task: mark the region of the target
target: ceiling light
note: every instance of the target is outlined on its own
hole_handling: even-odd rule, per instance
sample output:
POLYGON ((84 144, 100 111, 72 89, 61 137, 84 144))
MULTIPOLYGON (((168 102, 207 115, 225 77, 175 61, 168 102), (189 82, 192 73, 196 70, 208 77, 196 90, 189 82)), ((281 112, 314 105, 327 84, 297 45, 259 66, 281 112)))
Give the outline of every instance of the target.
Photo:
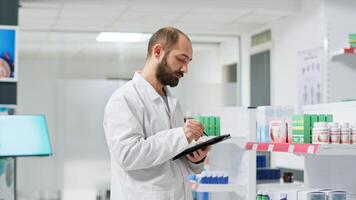
POLYGON ((153 34, 135 33, 130 33, 112 32, 102 32, 96 37, 96 41, 99 42, 144 42, 148 40, 152 35, 153 34))

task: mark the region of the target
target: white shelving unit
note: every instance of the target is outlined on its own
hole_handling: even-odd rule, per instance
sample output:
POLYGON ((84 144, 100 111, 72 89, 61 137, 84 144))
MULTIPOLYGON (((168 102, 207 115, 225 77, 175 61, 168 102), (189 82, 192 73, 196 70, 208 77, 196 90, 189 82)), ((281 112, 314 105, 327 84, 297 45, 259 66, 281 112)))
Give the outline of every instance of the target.
POLYGON ((331 60, 336 62, 340 62, 348 64, 356 64, 356 53, 345 53, 343 49, 341 50, 339 50, 331 54, 331 60))
POLYGON ((250 200, 255 198, 256 188, 256 152, 250 151, 245 151, 245 146, 246 142, 255 140, 255 110, 242 107, 224 107, 204 112, 199 112, 203 116, 220 116, 221 126, 221 134, 230 134, 233 138, 217 144, 213 146, 208 158, 209 160, 209 170, 226 172, 229 176, 230 184, 192 184, 192 189, 198 192, 209 192, 209 200, 250 200))
MULTIPOLYGON (((347 200, 356 200, 356 149, 356 144, 321 144, 288 144, 248 142, 245 147, 247 150, 258 151, 268 151, 275 152, 294 153, 304 155, 304 161, 305 165, 304 174, 304 184, 265 184, 256 186, 258 189, 265 190, 286 191, 291 190, 294 195, 296 190, 305 188, 326 189, 345 190, 348 194, 347 200)), ((344 102, 324 104, 304 106, 303 109, 304 114, 333 114, 333 121, 342 123, 345 122, 356 123, 356 101, 351 102, 344 102)))
POLYGON ((264 143, 252 142, 248 142, 246 145, 246 149, 249 150, 259 151, 264 152, 279 152, 299 154, 316 155, 356 155, 356 145, 354 144, 321 144, 323 145, 315 144, 298 144, 276 143, 264 143))
POLYGON ((257 190, 260 191, 272 191, 279 192, 287 194, 288 200, 297 200, 297 195, 296 190, 301 190, 304 188, 304 184, 300 182, 297 182, 293 183, 276 183, 262 184, 258 184, 257 186, 257 190))
POLYGON ((233 192, 237 194, 239 196, 245 196, 247 192, 246 187, 242 185, 234 184, 202 184, 194 183, 192 186, 193 189, 198 192, 233 192))
MULTIPOLYGON (((235 145, 240 148, 243 148, 248 140, 249 138, 248 137, 240 136, 232 136, 230 139, 222 141, 221 144, 231 144, 235 145)), ((216 137, 214 136, 209 136, 206 140, 216 137)))
POLYGON ((341 155, 339 156, 347 155, 351 155, 356 156, 356 145, 346 145, 342 144, 338 145, 334 145, 330 144, 331 145, 320 145, 318 149, 318 153, 316 154, 323 155, 341 155))
MULTIPOLYGON (((304 173, 304 188, 330 188, 338 190, 346 190, 348 193, 348 199, 352 200, 356 199, 356 182, 354 181, 356 178, 356 145, 325 145, 303 144, 272 144, 250 143, 249 148, 252 150, 262 151, 266 149, 273 151, 294 153, 299 147, 298 153, 304 155, 305 168, 304 173), (314 146, 313 151, 308 151, 308 147, 314 146), (273 149, 269 146, 273 145, 273 149), (289 147, 293 145, 293 149, 289 147)), ((305 114, 333 114, 334 121, 341 122, 349 122, 354 123, 352 120, 356 121, 356 102, 342 102, 338 103, 322 104, 316 105, 304 106, 303 110, 305 114)))
POLYGON ((275 191, 282 190, 301 189, 303 188, 303 183, 299 182, 294 182, 296 183, 273 183, 261 184, 257 184, 257 190, 265 191, 269 191, 271 190, 275 191))
MULTIPOLYGON (((305 178, 305 186, 309 188, 329 188, 345 190, 347 191, 349 195, 348 199, 353 200, 355 199, 356 189, 356 182, 354 181, 356 178, 356 145, 321 145, 322 149, 321 154, 322 156, 305 156, 305 170, 304 174, 305 178)), ((333 120, 336 122, 347 122, 356 123, 356 102, 341 102, 339 103, 333 103, 316 105, 306 106, 303 108, 305 114, 313 114, 317 113, 324 114, 328 113, 333 114, 333 120)))

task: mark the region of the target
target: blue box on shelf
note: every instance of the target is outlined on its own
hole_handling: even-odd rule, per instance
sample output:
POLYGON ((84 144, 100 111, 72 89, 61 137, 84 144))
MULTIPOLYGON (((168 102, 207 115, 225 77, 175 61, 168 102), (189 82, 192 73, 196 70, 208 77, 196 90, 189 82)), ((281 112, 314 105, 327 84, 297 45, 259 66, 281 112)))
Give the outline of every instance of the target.
POLYGON ((281 177, 281 170, 279 169, 263 168, 265 169, 257 169, 257 171, 256 176, 257 180, 279 180, 281 177))

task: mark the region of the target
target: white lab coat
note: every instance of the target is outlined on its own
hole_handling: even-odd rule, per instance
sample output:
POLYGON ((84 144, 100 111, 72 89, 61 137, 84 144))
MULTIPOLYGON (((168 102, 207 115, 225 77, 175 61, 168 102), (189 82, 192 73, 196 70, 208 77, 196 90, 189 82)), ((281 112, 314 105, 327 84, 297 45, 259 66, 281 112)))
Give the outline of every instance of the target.
POLYGON ((173 161, 173 157, 188 147, 188 143, 182 128, 183 124, 183 115, 178 102, 176 98, 166 89, 169 107, 169 112, 162 98, 148 82, 137 72, 136 72, 132 80, 114 92, 107 104, 105 109, 104 122, 105 133, 108 145, 111 155, 111 200, 191 200, 192 196, 187 177, 194 170, 201 170, 202 164, 196 165, 184 158, 173 161))

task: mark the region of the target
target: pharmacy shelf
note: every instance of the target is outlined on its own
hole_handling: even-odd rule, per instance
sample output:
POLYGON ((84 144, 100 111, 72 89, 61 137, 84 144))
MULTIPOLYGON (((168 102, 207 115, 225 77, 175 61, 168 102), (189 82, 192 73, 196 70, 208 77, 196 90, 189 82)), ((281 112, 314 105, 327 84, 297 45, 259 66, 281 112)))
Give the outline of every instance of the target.
POLYGON ((294 182, 292 183, 269 183, 257 184, 257 190, 268 191, 280 191, 291 190, 302 189, 304 188, 304 184, 301 182, 294 182))
POLYGON ((352 144, 299 144, 277 143, 264 143, 252 142, 248 142, 245 147, 246 150, 261 151, 278 152, 282 152, 298 154, 302 154, 325 155, 356 155, 356 145, 352 144))
POLYGON ((319 146, 317 154, 322 155, 356 155, 356 145, 354 144, 329 144, 325 145, 321 145, 319 146))
POLYGON ((241 196, 245 196, 247 192, 246 187, 241 185, 233 184, 206 184, 192 183, 192 189, 197 192, 234 192, 238 195, 241 196))
MULTIPOLYGON (((248 137, 240 136, 233 136, 229 139, 225 140, 220 143, 218 143, 219 145, 222 144, 233 144, 243 148, 248 140, 248 137)), ((206 140, 214 138, 216 136, 208 136, 206 140)))
POLYGON ((331 54, 331 58, 333 61, 342 62, 349 62, 356 63, 356 50, 355 48, 353 52, 348 52, 343 49, 339 50, 331 54))
POLYGON ((320 145, 318 144, 299 144, 279 143, 264 143, 252 142, 248 142, 245 147, 246 150, 260 151, 279 152, 284 152, 300 154, 316 154, 318 149, 320 145))

